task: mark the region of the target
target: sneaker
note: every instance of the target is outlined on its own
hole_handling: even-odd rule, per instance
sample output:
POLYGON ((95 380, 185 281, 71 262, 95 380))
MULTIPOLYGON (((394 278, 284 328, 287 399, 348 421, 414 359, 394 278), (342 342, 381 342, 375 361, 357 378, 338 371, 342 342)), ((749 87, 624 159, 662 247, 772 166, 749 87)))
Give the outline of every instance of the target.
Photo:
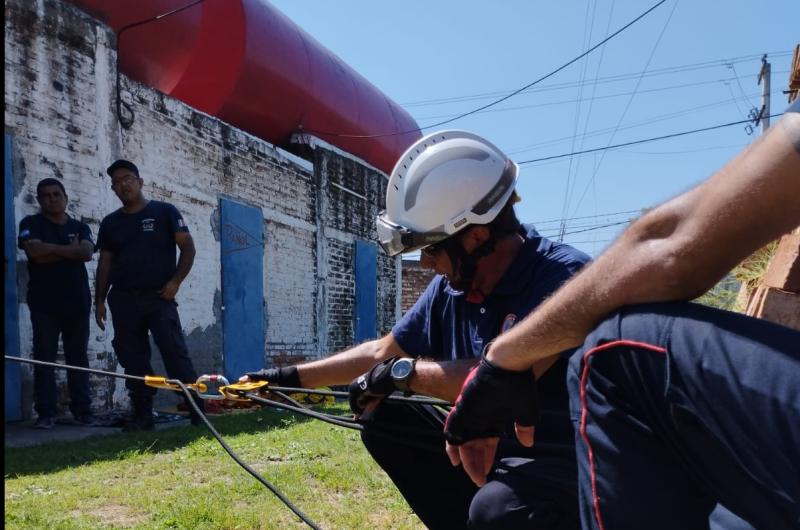
POLYGON ((32 428, 40 429, 44 429, 48 430, 53 428, 55 424, 55 421, 53 417, 38 417, 34 423, 32 428))
POLYGON ((97 424, 95 417, 90 413, 78 415, 73 419, 79 424, 85 426, 93 426, 97 424))

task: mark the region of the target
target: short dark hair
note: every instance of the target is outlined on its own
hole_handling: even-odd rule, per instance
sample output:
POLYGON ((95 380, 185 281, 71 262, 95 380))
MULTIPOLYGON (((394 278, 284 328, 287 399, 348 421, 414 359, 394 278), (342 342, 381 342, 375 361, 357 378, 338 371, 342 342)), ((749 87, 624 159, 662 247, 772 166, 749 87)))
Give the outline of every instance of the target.
POLYGON ((39 181, 36 188, 37 193, 37 197, 41 195, 42 188, 55 185, 60 188, 65 197, 67 196, 65 189, 61 181, 54 178, 46 178, 39 181))
POLYGON ((138 167, 130 161, 122 159, 117 160, 108 167, 106 171, 110 177, 114 171, 122 168, 127 169, 131 171, 138 177, 140 177, 138 167))

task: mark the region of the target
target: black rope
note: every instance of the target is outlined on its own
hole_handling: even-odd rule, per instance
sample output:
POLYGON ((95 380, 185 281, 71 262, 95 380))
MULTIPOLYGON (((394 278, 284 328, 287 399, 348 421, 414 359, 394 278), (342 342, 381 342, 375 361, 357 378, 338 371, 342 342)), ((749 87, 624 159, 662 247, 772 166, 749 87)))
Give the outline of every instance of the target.
MULTIPOLYGON (((299 387, 288 387, 268 385, 269 391, 277 391, 287 393, 302 393, 333 396, 347 398, 350 394, 345 391, 338 391, 315 389, 310 389, 299 387)), ((419 396, 413 396, 391 395, 384 398, 390 401, 395 401, 409 403, 449 407, 453 404, 449 401, 419 396)))
POLYGON ((369 435, 388 440, 398 444, 420 449, 428 452, 437 453, 443 452, 444 442, 443 433, 430 429, 417 429, 409 427, 401 427, 382 424, 378 425, 372 424, 368 421, 351 419, 333 415, 315 412, 301 406, 296 406, 267 399, 251 393, 242 392, 241 395, 254 401, 280 409, 286 410, 317 419, 324 422, 365 433, 369 435), (435 445, 399 436, 397 434, 412 434, 416 436, 430 438, 441 443, 435 445))
POLYGON ((246 463, 231 449, 198 406, 194 400, 188 388, 184 383, 179 380, 167 380, 168 383, 178 385, 186 397, 188 402, 195 412, 202 420, 208 429, 234 461, 238 464, 257 480, 270 490, 276 496, 294 513, 305 523, 310 527, 316 530, 320 530, 320 527, 316 524, 298 508, 277 488, 246 463))
POLYGON ((63 369, 69 369, 77 371, 82 371, 107 376, 140 381, 145 382, 145 377, 106 371, 58 363, 48 362, 7 355, 6 354, 4 359, 29 364, 48 366, 63 369))
MULTIPOLYGON (((408 434, 444 440, 443 434, 434 430, 418 429, 388 425, 373 425, 368 422, 309 410, 283 392, 301 393, 340 396, 348 396, 347 392, 330 391, 290 387, 271 387, 269 391, 274 390, 276 395, 288 400, 291 404, 271 400, 249 392, 239 391, 238 394, 255 402, 301 414, 328 423, 362 432, 366 431, 370 435, 404 445, 436 453, 440 452, 442 444, 438 447, 415 440, 402 437, 398 434, 408 434)), ((231 449, 198 406, 185 383, 175 379, 165 379, 166 383, 178 386, 185 395, 190 406, 227 453, 238 464, 275 495, 294 513, 311 528, 319 530, 318 526, 301 511, 272 484, 247 464, 231 449)), ((82 371, 112 377, 146 382, 145 377, 63 364, 29 359, 4 354, 5 360, 69 370, 82 371)), ((435 406, 450 405, 447 401, 434 399, 397 396, 390 396, 385 399, 393 397, 398 401, 415 404, 435 406)))
MULTIPOLYGON (((316 530, 321 529, 292 503, 272 484, 239 458, 237 454, 231 449, 198 406, 186 385, 178 379, 167 379, 166 383, 178 386, 185 395, 189 404, 208 429, 234 461, 266 487, 275 495, 295 514, 310 527, 316 530)), ((13 356, 5 355, 5 359, 18 362, 81 371, 120 378, 141 381, 146 381, 145 377, 137 376, 75 366, 28 359, 13 356)))

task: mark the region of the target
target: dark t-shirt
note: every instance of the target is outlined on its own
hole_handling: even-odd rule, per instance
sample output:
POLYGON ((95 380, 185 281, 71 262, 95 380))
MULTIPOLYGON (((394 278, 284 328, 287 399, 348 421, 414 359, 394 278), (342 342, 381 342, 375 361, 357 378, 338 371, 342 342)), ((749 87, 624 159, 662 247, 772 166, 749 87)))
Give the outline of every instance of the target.
MULTIPOLYGON (((29 274, 27 302, 31 311, 60 315, 90 312, 91 302, 87 271, 84 262, 70 259, 63 259, 54 262, 37 264, 29 259, 27 265, 29 274)), ((23 250, 23 243, 32 240, 38 240, 45 243, 64 245, 70 244, 74 237, 93 243, 91 231, 88 225, 71 218, 63 225, 48 220, 42 213, 24 217, 20 223, 18 239, 18 246, 23 250)))
MULTIPOLYGON (((482 303, 468 302, 463 292, 454 290, 444 276, 436 275, 412 308, 395 324, 392 333, 399 346, 411 356, 447 360, 478 358, 486 344, 524 318, 590 260, 589 256, 571 246, 541 237, 531 225, 524 225, 520 233, 526 239, 515 259, 482 303)), ((509 442, 505 449, 501 448, 500 454, 519 456, 551 453, 574 459, 574 436, 569 414, 569 405, 566 384, 566 367, 571 350, 563 355, 537 382, 542 419, 536 429, 537 442, 531 451, 514 442, 509 442)))
POLYGON ((125 213, 120 209, 103 218, 99 229, 97 246, 102 251, 107 251, 112 254, 109 283, 113 287, 120 290, 158 290, 173 277, 177 269, 175 232, 189 232, 183 217, 172 204, 151 200, 141 211, 131 214, 125 213))

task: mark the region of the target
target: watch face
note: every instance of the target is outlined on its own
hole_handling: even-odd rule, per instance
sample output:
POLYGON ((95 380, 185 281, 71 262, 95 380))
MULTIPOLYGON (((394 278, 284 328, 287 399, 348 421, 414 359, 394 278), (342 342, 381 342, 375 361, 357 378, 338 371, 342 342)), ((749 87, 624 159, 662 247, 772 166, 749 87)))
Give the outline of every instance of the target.
POLYGON ((397 379, 404 379, 408 377, 411 373, 413 366, 411 359, 400 359, 392 365, 391 374, 392 378, 397 379))

